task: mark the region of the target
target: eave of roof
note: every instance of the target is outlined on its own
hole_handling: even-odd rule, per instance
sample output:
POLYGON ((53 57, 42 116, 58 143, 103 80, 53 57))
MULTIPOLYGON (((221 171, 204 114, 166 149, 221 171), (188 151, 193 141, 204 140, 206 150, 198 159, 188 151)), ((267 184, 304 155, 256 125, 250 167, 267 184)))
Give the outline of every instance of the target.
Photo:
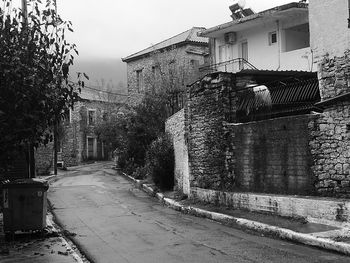
POLYGON ((226 74, 230 74, 238 76, 242 76, 246 75, 251 76, 269 76, 288 77, 292 77, 299 78, 297 77, 313 78, 317 77, 317 73, 315 72, 304 71, 290 70, 284 70, 286 71, 281 70, 277 71, 273 70, 245 69, 235 73, 229 72, 220 72, 220 71, 209 73, 197 80, 192 83, 188 84, 187 87, 190 87, 199 82, 208 76, 214 74, 221 74, 219 73, 226 74))
POLYGON ((308 10, 308 4, 306 3, 293 2, 287 4, 268 9, 255 14, 228 22, 199 32, 198 35, 204 37, 210 37, 210 34, 233 27, 237 25, 243 24, 260 18, 267 17, 281 13, 287 10, 296 9, 304 10, 308 10))
POLYGON ((277 70, 279 71, 273 70, 268 70, 250 69, 244 69, 234 74, 238 75, 273 75, 282 76, 286 75, 287 76, 291 75, 294 76, 298 76, 298 75, 314 77, 318 75, 317 74, 316 72, 303 71, 293 70, 277 70))
POLYGON ((168 48, 174 45, 183 45, 187 44, 202 45, 208 45, 209 40, 205 37, 202 37, 197 34, 200 31, 206 29, 203 27, 194 27, 181 33, 170 38, 160 42, 152 46, 132 54, 122 59, 123 62, 128 62, 139 58, 149 54, 154 51, 157 50, 163 50, 168 48))

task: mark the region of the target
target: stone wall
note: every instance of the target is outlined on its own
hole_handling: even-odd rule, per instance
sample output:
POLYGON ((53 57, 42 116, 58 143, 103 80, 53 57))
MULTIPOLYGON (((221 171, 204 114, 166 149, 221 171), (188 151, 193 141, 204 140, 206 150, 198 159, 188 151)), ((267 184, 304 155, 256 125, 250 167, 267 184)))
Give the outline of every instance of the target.
POLYGON ((326 195, 341 196, 350 196, 350 112, 350 102, 338 102, 336 104, 326 108, 324 112, 318 116, 319 117, 310 122, 309 126, 311 133, 310 149, 314 160, 314 164, 312 167, 313 172, 317 178, 316 187, 319 193, 326 195))
POLYGON ((49 175, 51 171, 53 168, 53 144, 52 142, 47 145, 38 147, 35 151, 35 164, 36 174, 39 175, 49 175))
POLYGON ((314 179, 311 172, 312 158, 309 148, 309 136, 308 125, 309 121, 315 118, 313 115, 300 115, 266 120, 241 124, 228 123, 225 125, 227 142, 226 155, 226 171, 229 177, 233 179, 235 189, 241 191, 293 194, 312 194, 314 179))
POLYGON ((314 194, 314 189, 315 178, 311 170, 312 158, 309 146, 310 133, 308 129, 310 121, 318 117, 314 115, 303 115, 280 118, 242 124, 237 122, 235 113, 238 105, 237 94, 246 83, 251 83, 251 76, 245 76, 241 77, 230 73, 214 73, 205 77, 190 88, 188 92, 188 102, 185 108, 185 136, 188 140, 189 163, 190 173, 190 186, 207 189, 230 191, 248 191, 272 193, 297 194, 314 194))
POLYGON ((233 182, 232 178, 226 176, 224 172, 225 170, 225 140, 224 135, 223 122, 228 111, 230 111, 228 100, 229 88, 232 82, 233 74, 227 73, 210 74, 202 80, 191 87, 188 92, 187 97, 187 106, 185 107, 186 125, 186 136, 188 140, 190 179, 190 183, 191 187, 198 187, 212 189, 229 189, 233 182))
POLYGON ((346 93, 350 93, 350 52, 348 49, 344 51, 343 55, 338 57, 336 56, 325 55, 318 65, 318 75, 320 86, 320 91, 322 100, 327 100, 346 93))
POLYGON ((185 139, 185 129, 184 110, 182 109, 167 120, 165 126, 166 131, 171 135, 173 141, 175 157, 175 190, 187 195, 191 194, 190 193, 189 178, 188 153, 187 145, 185 139))

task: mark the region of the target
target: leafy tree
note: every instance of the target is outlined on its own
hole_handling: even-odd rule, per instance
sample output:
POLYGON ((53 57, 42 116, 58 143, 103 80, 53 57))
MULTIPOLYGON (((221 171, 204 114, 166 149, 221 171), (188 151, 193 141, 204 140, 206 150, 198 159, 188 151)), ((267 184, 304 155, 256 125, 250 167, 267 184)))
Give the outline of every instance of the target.
POLYGON ((52 138, 51 127, 56 126, 77 100, 80 89, 73 86, 68 80, 69 66, 73 65, 74 54, 78 54, 75 45, 67 42, 65 38, 66 31, 73 31, 71 22, 63 21, 56 12, 52 1, 29 0, 28 7, 32 7, 26 19, 20 9, 12 7, 12 0, 0 0, 2 4, 0 8, 0 143, 2 147, 0 158, 2 168, 7 162, 12 151, 48 143, 52 138))
POLYGON ((145 163, 146 152, 149 146, 160 134, 164 132, 164 124, 167 116, 166 113, 166 98, 158 94, 150 93, 146 93, 141 103, 131 109, 125 109, 117 114, 111 114, 108 120, 98 123, 95 129, 95 133, 104 141, 106 145, 110 145, 110 150, 116 150, 119 157, 119 164, 122 168, 126 168, 130 173, 134 172, 137 167, 142 167, 145 163))

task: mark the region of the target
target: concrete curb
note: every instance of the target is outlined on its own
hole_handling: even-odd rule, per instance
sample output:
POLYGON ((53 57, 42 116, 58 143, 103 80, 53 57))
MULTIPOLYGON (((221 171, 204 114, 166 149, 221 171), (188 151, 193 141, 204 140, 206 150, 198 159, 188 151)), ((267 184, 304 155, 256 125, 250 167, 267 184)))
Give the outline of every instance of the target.
POLYGON ((178 202, 170 198, 166 198, 163 194, 157 192, 150 186, 124 173, 121 173, 126 177, 133 182, 140 188, 152 196, 155 196, 158 200, 174 210, 179 211, 183 213, 205 218, 227 225, 238 226, 261 233, 273 235, 280 238, 303 244, 325 249, 348 255, 350 255, 350 244, 342 242, 337 242, 326 238, 316 237, 310 234, 306 234, 293 231, 289 229, 274 226, 250 220, 231 216, 219 213, 213 212, 190 206, 185 206, 178 202))
MULTIPOLYGON (((77 263, 84 263, 83 259, 80 257, 78 253, 76 253, 72 247, 67 241, 64 237, 60 236, 59 238, 61 243, 65 247, 67 251, 71 251, 72 252, 68 255, 72 256, 77 263)), ((50 213, 47 214, 50 215, 46 217, 46 225, 50 227, 54 232, 59 232, 55 226, 52 217, 53 219, 53 215, 50 213)))

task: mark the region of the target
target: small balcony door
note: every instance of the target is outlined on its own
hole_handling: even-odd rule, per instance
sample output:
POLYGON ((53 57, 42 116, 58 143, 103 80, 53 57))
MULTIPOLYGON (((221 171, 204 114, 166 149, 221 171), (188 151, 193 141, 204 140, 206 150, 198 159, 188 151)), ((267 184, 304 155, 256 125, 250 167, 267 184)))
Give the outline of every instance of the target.
MULTIPOLYGON (((247 61, 248 61, 248 42, 246 41, 242 42, 241 41, 240 48, 241 54, 240 54, 243 59, 247 61)), ((241 62, 240 65, 240 70, 244 69, 244 62, 241 62)))
POLYGON ((229 72, 234 72, 234 65, 230 61, 234 59, 234 45, 230 44, 224 44, 226 45, 219 46, 219 62, 220 64, 218 68, 217 69, 218 71, 229 72))

